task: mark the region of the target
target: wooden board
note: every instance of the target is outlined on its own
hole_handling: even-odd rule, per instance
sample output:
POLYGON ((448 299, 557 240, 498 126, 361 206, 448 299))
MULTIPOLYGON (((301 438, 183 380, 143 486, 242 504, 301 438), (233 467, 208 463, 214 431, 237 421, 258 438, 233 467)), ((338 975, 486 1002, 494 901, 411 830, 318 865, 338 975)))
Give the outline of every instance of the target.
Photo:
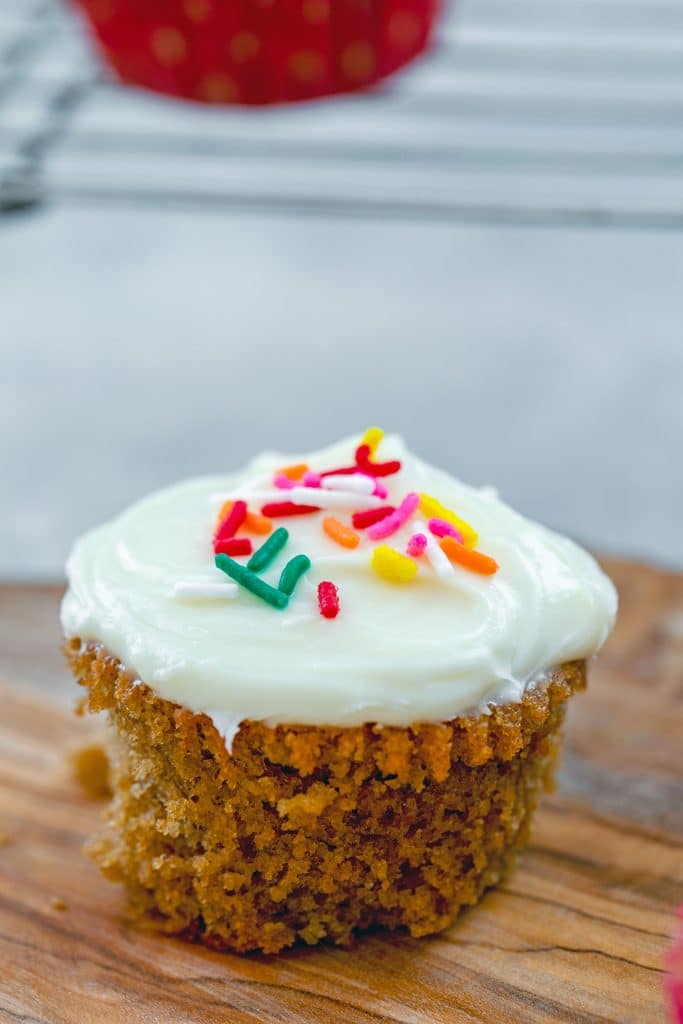
MULTIPOLYGON (((356 1024, 459 1022, 659 1022, 665 1020, 662 961, 677 902, 683 902, 683 577, 636 565, 612 561, 606 565, 620 588, 622 607, 619 627, 593 671, 589 693, 573 701, 558 792, 544 801, 530 847, 509 880, 441 936, 424 940, 378 934, 360 939, 355 950, 301 949, 273 957, 221 955, 140 930, 127 922, 120 890, 104 881, 80 852, 84 837, 95 825, 101 807, 83 797, 64 766, 64 751, 90 727, 27 686, 0 686, 0 830, 8 839, 0 849, 0 1022, 203 1022, 313 1024, 340 1021, 356 1024)), ((6 590, 0 593, 1 635, 19 677, 44 681, 45 669, 33 664, 31 652, 38 649, 35 623, 49 621, 48 608, 56 612, 57 590, 6 590)))

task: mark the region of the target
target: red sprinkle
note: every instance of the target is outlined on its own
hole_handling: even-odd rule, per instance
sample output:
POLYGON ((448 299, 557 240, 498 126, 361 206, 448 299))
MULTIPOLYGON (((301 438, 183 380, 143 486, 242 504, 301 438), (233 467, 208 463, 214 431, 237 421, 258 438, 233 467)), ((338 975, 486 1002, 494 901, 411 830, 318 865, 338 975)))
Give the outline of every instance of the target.
POLYGON ((247 506, 245 502, 241 500, 236 500, 233 505, 230 512, 218 527, 214 535, 214 551, 218 553, 216 545, 220 542, 233 537, 239 528, 245 521, 247 513, 247 506))
POLYGON ((318 586, 318 601, 321 615, 328 619, 333 619, 338 615, 340 608, 338 593, 338 589, 335 584, 329 581, 321 581, 318 586))
POLYGON ((297 504, 293 502, 278 502, 268 503, 262 506, 261 514, 267 517, 272 518, 309 514, 320 511, 320 507, 311 505, 297 504))
POLYGON ((225 554, 231 556, 249 555, 252 554, 253 548, 252 542, 250 538, 242 537, 229 537, 215 542, 214 549, 214 554, 225 554))
POLYGON ((354 464, 353 466, 340 467, 333 469, 327 470, 318 474, 321 479, 331 475, 350 475, 358 472, 358 466, 354 464))
POLYGON ((355 529, 364 529, 373 525, 395 511, 394 506, 381 506, 383 507, 372 508, 352 514, 352 522, 355 529))
POLYGON ((357 449, 355 455, 357 468, 362 472, 375 477, 383 477, 395 474, 401 470, 401 462, 398 460, 393 460, 383 463, 373 463, 370 459, 370 445, 360 445, 357 449))

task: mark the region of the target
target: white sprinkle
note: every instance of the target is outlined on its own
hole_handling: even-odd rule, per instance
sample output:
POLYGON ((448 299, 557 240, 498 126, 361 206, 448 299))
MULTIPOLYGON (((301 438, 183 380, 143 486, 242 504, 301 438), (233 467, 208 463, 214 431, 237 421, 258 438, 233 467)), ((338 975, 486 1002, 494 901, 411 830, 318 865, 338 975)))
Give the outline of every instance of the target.
POLYGON ((344 474, 332 475, 322 478, 321 483, 322 488, 328 490, 352 492, 356 494, 373 494, 375 489, 375 481, 371 477, 358 473, 356 474, 344 474))
POLYGON ((262 505, 267 503, 288 501, 297 504, 303 504, 327 509, 332 508, 348 508, 357 509, 379 507, 382 503, 381 499, 370 494, 327 490, 302 486, 298 486, 287 490, 249 491, 245 490, 235 494, 212 495, 210 501, 216 502, 241 498, 250 504, 262 505))
POLYGON ((427 545, 424 554, 437 575, 442 579, 448 579, 454 575, 453 567, 447 557, 434 537, 423 522, 415 521, 412 525, 412 530, 417 533, 421 533, 427 538, 427 545))
POLYGON ((205 599, 218 600, 236 597, 239 588, 236 584, 227 582, 223 583, 182 581, 174 584, 173 595, 176 599, 183 600, 205 599))
POLYGON ((289 499, 297 503, 316 505, 322 508, 369 508, 381 506, 381 500, 370 494, 359 494, 352 491, 325 491, 321 488, 294 487, 288 494, 289 499))

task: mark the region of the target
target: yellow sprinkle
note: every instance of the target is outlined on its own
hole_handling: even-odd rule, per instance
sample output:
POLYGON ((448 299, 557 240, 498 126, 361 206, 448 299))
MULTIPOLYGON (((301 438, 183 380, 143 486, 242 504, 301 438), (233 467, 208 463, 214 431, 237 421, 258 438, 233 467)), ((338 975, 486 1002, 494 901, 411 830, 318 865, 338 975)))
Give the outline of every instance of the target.
POLYGON ((379 545, 373 551, 371 561, 372 568, 383 578, 391 582, 403 583, 411 581, 415 576, 418 570, 418 566, 416 562, 387 545, 379 545))
POLYGON ((478 540, 478 535, 474 528, 450 509, 446 507, 437 499, 425 493, 420 493, 420 502, 419 509, 424 516, 430 518, 441 518, 453 525, 461 533, 466 547, 474 547, 478 540))
POLYGON ((370 449, 370 455, 373 455, 378 447, 383 438, 384 434, 383 429, 376 427, 371 427, 366 430, 361 441, 361 445, 368 445, 370 449))

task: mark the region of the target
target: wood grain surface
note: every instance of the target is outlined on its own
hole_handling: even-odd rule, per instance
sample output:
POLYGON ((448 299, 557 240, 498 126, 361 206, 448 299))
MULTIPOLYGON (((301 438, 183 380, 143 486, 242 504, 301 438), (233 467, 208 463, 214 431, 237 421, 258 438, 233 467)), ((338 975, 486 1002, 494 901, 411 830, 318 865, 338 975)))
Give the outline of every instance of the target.
POLYGON ((592 672, 589 692, 573 700, 558 791, 543 802, 530 846, 510 878, 440 936, 421 940, 378 934, 362 937, 354 949, 305 948, 272 957, 218 954, 140 930, 127 921, 122 896, 80 853, 84 837, 96 825, 101 806, 86 799, 69 775, 64 754, 93 729, 47 695, 46 688, 60 691, 65 676, 52 644, 46 644, 42 627, 54 635, 58 588, 0 588, 0 666, 13 677, 0 687, 0 1022, 202 1022, 314 1024, 338 1021, 360 1024, 449 1022, 610 1022, 641 1024, 666 1020, 662 989, 662 960, 677 903, 683 901, 683 577, 639 565, 612 561, 605 563, 621 591, 620 625, 592 672))

